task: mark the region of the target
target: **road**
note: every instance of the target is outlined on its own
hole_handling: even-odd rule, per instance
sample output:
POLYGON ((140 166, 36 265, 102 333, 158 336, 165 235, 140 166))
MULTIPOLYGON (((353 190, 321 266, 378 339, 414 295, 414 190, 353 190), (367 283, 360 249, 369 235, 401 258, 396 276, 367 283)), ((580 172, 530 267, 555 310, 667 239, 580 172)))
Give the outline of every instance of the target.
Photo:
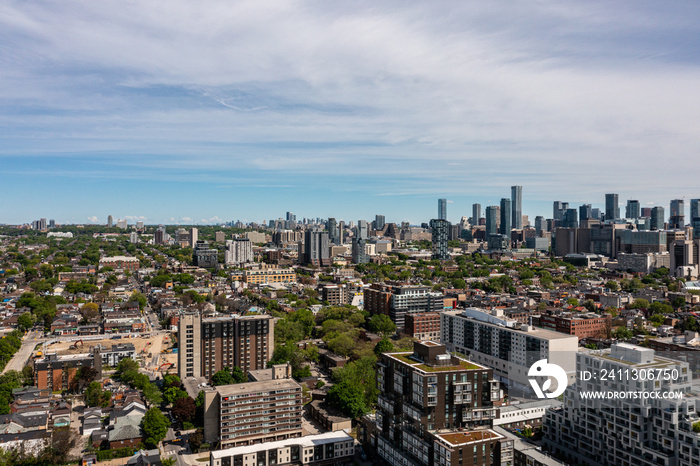
POLYGON ((27 365, 33 351, 37 344, 41 343, 41 333, 36 331, 32 330, 25 337, 19 350, 14 355, 5 367, 2 373, 5 373, 10 370, 21 372, 23 368, 27 365))

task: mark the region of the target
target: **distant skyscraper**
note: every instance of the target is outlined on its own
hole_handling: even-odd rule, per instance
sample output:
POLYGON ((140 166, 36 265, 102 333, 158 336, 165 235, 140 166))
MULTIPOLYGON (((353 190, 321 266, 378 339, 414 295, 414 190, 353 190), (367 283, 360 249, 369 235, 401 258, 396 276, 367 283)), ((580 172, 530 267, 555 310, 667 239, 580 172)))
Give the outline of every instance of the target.
POLYGON ((555 220, 561 220, 562 213, 563 207, 563 203, 560 201, 554 201, 553 204, 553 213, 552 218, 555 220))
POLYGON ((337 245, 340 244, 338 230, 337 223, 335 218, 329 218, 327 224, 329 239, 330 242, 337 245))
POLYGON ((432 232, 432 259, 437 260, 448 260, 450 257, 448 250, 448 243, 450 228, 451 227, 450 222, 444 219, 434 219, 430 221, 430 225, 432 232))
POLYGON ((685 226, 684 205, 684 199, 676 199, 671 201, 670 208, 669 229, 680 229, 685 226))
POLYGON ((664 218, 665 220, 664 208, 659 206, 651 208, 651 213, 650 228, 653 230, 664 230, 664 218))
POLYGON ((700 238, 700 199, 690 199, 690 222, 693 229, 693 238, 696 239, 700 238))
POLYGON ((512 213, 511 224, 514 229, 523 229, 522 216, 522 186, 511 186, 511 199, 512 213))
POLYGON ((55 225, 55 220, 50 218, 48 227, 51 228, 55 228, 56 224, 55 225))
POLYGON ((136 226, 137 230, 143 230, 144 228, 144 222, 142 221, 137 221, 137 222, 136 226))
POLYGON ((481 217, 481 204, 475 203, 472 207, 473 212, 472 219, 472 225, 479 225, 479 220, 481 217))
POLYGON ((113 227, 113 216, 111 215, 109 215, 107 221, 107 225, 109 228, 113 227))
POLYGON ((438 199, 438 219, 445 220, 447 220, 447 199, 438 199))
POLYGON ((301 262, 305 264, 311 264, 323 267, 331 265, 330 261, 329 240, 327 231, 320 231, 313 229, 305 230, 304 251, 303 257, 301 262))
POLYGON ((369 257, 366 252, 366 240, 361 238, 352 238, 352 249, 351 251, 353 263, 358 264, 363 264, 369 262, 369 257))
POLYGON ((626 210, 626 218, 632 219, 636 219, 640 217, 640 204, 638 200, 628 200, 626 210))
POLYGON ((543 232, 547 231, 547 223, 544 217, 542 216, 536 216, 535 221, 535 227, 537 235, 541 237, 543 232))
POLYGON ((690 216, 691 220, 696 218, 700 218, 700 199, 691 199, 690 202, 690 216))
POLYGON ((601 212, 599 208, 592 208, 591 211, 591 218, 597 220, 601 220, 601 212))
POLYGON ((582 222, 585 220, 591 219, 592 217, 592 208, 591 204, 584 204, 579 207, 579 221, 582 222))
POLYGON ((497 206, 487 206, 485 216, 486 214, 486 237, 492 234, 498 234, 498 218, 500 214, 500 208, 497 206))
POLYGON ((378 230, 382 230, 384 227, 386 222, 385 221, 385 216, 383 215, 375 215, 375 229, 378 230))
POLYGON ((577 214, 577 210, 575 208, 565 209, 561 225, 562 227, 567 228, 578 228, 577 214))
POLYGON ((193 249, 198 242, 198 230, 195 226, 190 229, 190 245, 193 249))
POLYGON ((619 211, 619 194, 605 194, 605 203, 606 207, 605 214, 605 221, 614 220, 620 218, 619 211))
POLYGON ((296 215, 292 212, 286 212, 286 220, 289 222, 296 222, 296 215))
POLYGON ((650 218, 651 216, 652 208, 648 207, 645 207, 640 209, 641 211, 641 217, 645 217, 650 218))
POLYGON ((512 225, 511 221, 512 213, 511 200, 507 198, 501 198, 500 213, 501 222, 500 229, 500 234, 507 236, 509 239, 511 236, 512 225))
POLYGON ((357 229, 357 234, 359 238, 363 239, 367 239, 369 230, 368 229, 368 222, 365 220, 358 220, 357 229))

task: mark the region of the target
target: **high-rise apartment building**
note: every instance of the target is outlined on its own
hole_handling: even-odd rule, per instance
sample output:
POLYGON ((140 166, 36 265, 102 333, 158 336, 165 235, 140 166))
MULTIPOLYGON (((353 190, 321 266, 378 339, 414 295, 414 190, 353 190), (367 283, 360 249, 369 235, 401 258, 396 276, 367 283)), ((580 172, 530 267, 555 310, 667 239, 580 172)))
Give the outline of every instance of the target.
POLYGON ((325 267, 331 265, 330 256, 328 232, 315 229, 310 229, 305 231, 304 236, 303 252, 300 263, 305 264, 312 264, 318 267, 325 267))
POLYGON ((226 265, 239 265, 254 262, 252 243, 248 238, 240 238, 226 241, 225 262, 226 265))
POLYGON ((108 215, 107 221, 107 225, 109 228, 113 227, 113 217, 112 215, 108 215))
POLYGON ((626 210, 626 218, 631 219, 636 219, 640 217, 640 202, 637 200, 628 200, 626 210))
POLYGON ((369 236, 369 226, 367 221, 365 220, 358 220, 357 225, 356 231, 357 233, 357 237, 366 240, 369 236))
POLYGON ((432 233, 432 259, 441 260, 449 260, 450 257, 448 247, 448 242, 451 224, 447 220, 441 219, 432 219, 430 222, 430 226, 432 233))
MULTIPOLYGON (((302 436, 302 387, 291 378, 291 366, 286 364, 259 371, 255 374, 249 374, 257 380, 243 383, 204 388, 204 440, 210 444, 218 443, 221 449, 279 441, 302 436)), ((237 465, 235 461, 228 466, 237 465)), ((255 464, 260 464, 256 459, 255 464)))
POLYGON ((512 215, 511 210, 511 200, 508 198, 502 198, 500 202, 500 226, 499 233, 505 236, 509 239, 511 234, 512 226, 511 219, 512 215))
POLYGON ((447 199, 438 199, 438 219, 445 220, 447 220, 447 199))
POLYGON ((362 238, 352 238, 352 248, 351 252, 352 258, 353 263, 358 264, 364 264, 369 262, 369 256, 366 251, 367 241, 362 238))
POLYGON ((651 215, 650 226, 652 230, 663 230, 665 227, 665 219, 664 208, 659 206, 651 208, 651 215))
POLYGON ((684 199, 676 199, 671 201, 670 206, 669 229, 680 229, 684 228, 685 224, 684 205, 684 199))
POLYGON ((523 228, 522 217, 522 186, 511 186, 511 197, 512 217, 511 222, 512 228, 519 230, 523 228))
POLYGON ((194 248, 195 246, 198 242, 198 230, 196 227, 192 227, 191 229, 190 227, 190 247, 194 248))
POLYGON ((499 384, 493 377, 493 370, 447 353, 445 346, 431 341, 414 342, 414 352, 382 353, 377 364, 377 385, 379 392, 376 415, 364 418, 359 434, 366 446, 390 465, 500 465, 513 464, 513 442, 493 430, 493 421, 499 417, 499 406, 502 399, 499 384))
POLYGON ((498 234, 499 232, 498 227, 500 219, 500 206, 486 206, 486 237, 490 236, 492 234, 498 234))
POLYGON ((565 210, 561 222, 561 226, 564 228, 578 228, 578 213, 576 209, 569 208, 565 210))
POLYGON ((448 350, 470 355, 470 359, 493 369, 495 378, 508 384, 509 390, 520 390, 528 393, 531 389, 528 377, 528 371, 531 365, 538 360, 546 358, 552 363, 560 365, 573 382, 576 368, 574 356, 578 347, 578 338, 572 335, 568 335, 554 331, 531 327, 481 309, 469 308, 465 310, 441 312, 441 343, 445 344, 448 350))
POLYGON ((223 317, 202 318, 201 313, 186 313, 181 315, 178 325, 178 374, 181 378, 190 377, 205 377, 211 380, 212 375, 226 367, 239 367, 244 371, 263 369, 271 358, 274 348, 274 321, 270 315, 230 315, 223 317))
POLYGON ((681 466, 697 464, 700 453, 699 437, 692 427, 698 420, 697 411, 700 407, 697 397, 690 395, 690 371, 687 363, 658 356, 653 350, 624 343, 613 344, 611 349, 580 352, 576 355, 577 373, 586 375, 568 386, 563 395, 563 405, 546 412, 543 427, 545 448, 555 455, 575 464, 601 465, 668 465, 681 466), (626 397, 597 397, 591 394, 606 394, 624 394, 626 397), (678 398, 663 397, 670 393, 689 395, 678 398))
POLYGON ((563 215, 564 203, 561 201, 553 201, 553 214, 552 218, 556 221, 560 221, 563 215))
POLYGON ((472 207, 472 225, 479 225, 479 221, 481 217, 481 204, 475 203, 472 207))
POLYGON ((620 218, 619 209, 619 194, 605 194, 605 221, 614 220, 620 218))
POLYGON ((694 239, 700 238, 700 199, 690 199, 690 222, 693 229, 693 235, 694 239))
POLYGON ((406 314, 418 312, 440 311, 444 310, 444 294, 432 291, 432 287, 420 285, 382 284, 372 284, 369 289, 364 290, 364 308, 371 314, 387 314, 396 325, 398 333, 404 329, 406 314))

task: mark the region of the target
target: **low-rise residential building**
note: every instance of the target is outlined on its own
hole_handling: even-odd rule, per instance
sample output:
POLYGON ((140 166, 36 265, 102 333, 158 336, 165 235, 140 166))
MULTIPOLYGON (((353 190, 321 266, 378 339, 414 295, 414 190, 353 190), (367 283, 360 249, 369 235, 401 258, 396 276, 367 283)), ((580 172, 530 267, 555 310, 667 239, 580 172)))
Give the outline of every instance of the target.
POLYGON ((439 341, 440 335, 440 313, 436 312, 425 312, 421 313, 411 313, 406 315, 405 320, 405 333, 413 337, 418 340, 426 340, 439 341))
POLYGON ((352 463, 354 452, 354 439, 344 431, 332 432, 252 445, 236 447, 210 452, 210 466, 243 466, 274 465, 282 466, 289 465, 307 465, 311 466, 334 465, 340 466, 352 463))
POLYGON ((99 268, 107 267, 111 267, 114 269, 119 269, 135 271, 140 268, 140 263, 138 258, 125 256, 114 256, 112 257, 104 257, 99 260, 99 268))
POLYGON ((90 354, 80 354, 64 355, 60 356, 54 353, 45 356, 34 361, 34 382, 36 387, 41 390, 46 389, 52 391, 67 390, 73 388, 75 381, 78 369, 83 366, 94 368, 101 377, 102 361, 99 349, 90 354))
POLYGON ((547 329, 570 335, 576 335, 579 339, 590 338, 602 338, 609 337, 612 326, 612 317, 610 314, 600 315, 592 313, 580 314, 582 313, 560 313, 562 314, 541 315, 539 321, 541 327, 547 329))
POLYGON ((103 365, 106 366, 116 367, 121 360, 127 358, 135 359, 136 353, 134 343, 122 343, 113 345, 109 349, 105 348, 100 350, 103 365))

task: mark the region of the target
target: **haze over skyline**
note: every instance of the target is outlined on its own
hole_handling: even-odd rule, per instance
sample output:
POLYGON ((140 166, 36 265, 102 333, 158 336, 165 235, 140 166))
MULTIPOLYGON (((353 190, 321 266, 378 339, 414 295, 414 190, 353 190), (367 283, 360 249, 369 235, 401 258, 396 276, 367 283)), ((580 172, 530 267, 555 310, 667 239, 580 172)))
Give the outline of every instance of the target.
POLYGON ((388 221, 420 223, 436 216, 436 198, 449 198, 448 220, 471 215, 471 204, 497 205, 501 197, 510 197, 510 185, 523 185, 523 214, 552 217, 552 200, 604 207, 604 193, 617 192, 622 207, 628 198, 667 209, 672 198, 699 198, 700 140, 700 53, 695 42, 700 33, 700 5, 695 2, 539 2, 530 4, 478 3, 356 2, 351 5, 322 2, 59 2, 10 2, 0 5, 0 177, 5 192, 0 223, 24 223, 40 217, 55 218, 58 223, 106 222, 107 215, 158 224, 189 218, 194 223, 270 220, 293 210, 298 218, 335 216, 349 221, 384 214, 388 221))

